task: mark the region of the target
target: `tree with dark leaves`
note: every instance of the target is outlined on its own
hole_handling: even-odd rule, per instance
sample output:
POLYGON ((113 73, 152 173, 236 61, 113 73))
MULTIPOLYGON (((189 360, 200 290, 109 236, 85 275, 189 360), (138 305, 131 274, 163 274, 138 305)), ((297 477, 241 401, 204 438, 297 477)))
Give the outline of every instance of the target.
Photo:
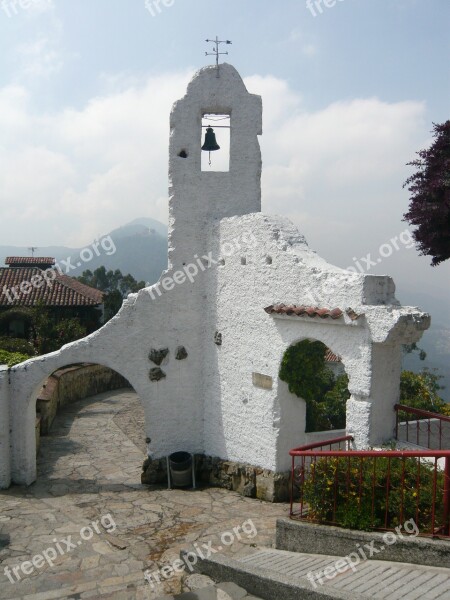
POLYGON ((404 216, 404 220, 416 228, 413 232, 413 236, 420 254, 432 256, 431 266, 435 266, 450 258, 450 119, 442 124, 433 124, 433 134, 435 139, 430 148, 418 152, 418 158, 409 164, 417 168, 416 172, 408 178, 404 185, 411 192, 409 210, 404 216))
POLYGON ((105 292, 104 301, 105 321, 109 320, 118 312, 122 305, 124 299, 130 293, 134 293, 145 287, 145 281, 138 282, 129 274, 123 275, 119 269, 106 271, 106 267, 102 266, 92 272, 89 270, 84 271, 82 276, 75 278, 82 283, 105 292))

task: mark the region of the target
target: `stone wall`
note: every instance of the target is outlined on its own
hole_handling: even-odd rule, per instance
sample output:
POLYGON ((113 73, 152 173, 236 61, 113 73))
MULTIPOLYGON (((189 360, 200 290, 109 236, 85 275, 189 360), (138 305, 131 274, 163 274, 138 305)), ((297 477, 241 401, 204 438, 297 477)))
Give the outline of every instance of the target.
POLYGON ((37 400, 36 409, 40 419, 40 432, 42 436, 48 434, 52 423, 59 408, 66 404, 104 392, 131 386, 129 382, 115 371, 99 365, 84 364, 57 370, 47 379, 40 390, 37 400))
MULTIPOLYGON (((195 465, 196 481, 198 485, 210 485, 234 491, 244 496, 271 502, 284 502, 289 500, 289 486, 290 472, 276 473, 272 471, 247 464, 228 461, 215 457, 209 457, 197 454, 195 458, 195 465)), ((151 461, 144 461, 141 479, 142 484, 167 484, 167 461, 165 457, 151 461)))

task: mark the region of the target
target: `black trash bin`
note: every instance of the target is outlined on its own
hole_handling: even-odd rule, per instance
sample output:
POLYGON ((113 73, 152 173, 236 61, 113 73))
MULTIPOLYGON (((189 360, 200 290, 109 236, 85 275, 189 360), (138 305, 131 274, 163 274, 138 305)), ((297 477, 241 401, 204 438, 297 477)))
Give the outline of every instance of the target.
POLYGON ((180 451, 170 454, 169 459, 171 482, 174 487, 187 487, 192 485, 192 455, 184 451, 180 451))

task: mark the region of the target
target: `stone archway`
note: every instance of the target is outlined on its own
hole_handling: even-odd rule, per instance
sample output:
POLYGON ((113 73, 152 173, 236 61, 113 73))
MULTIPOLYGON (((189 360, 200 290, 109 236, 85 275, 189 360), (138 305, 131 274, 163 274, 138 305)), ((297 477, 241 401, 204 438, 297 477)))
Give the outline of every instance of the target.
POLYGON ((145 428, 148 429, 148 407, 145 402, 146 398, 141 382, 136 379, 123 369, 123 362, 109 360, 108 356, 102 356, 101 362, 97 359, 94 344, 87 344, 82 346, 78 341, 63 347, 60 351, 28 361, 12 369, 9 374, 10 399, 15 399, 10 402, 11 444, 11 478, 13 483, 29 485, 36 480, 36 438, 35 434, 36 418, 36 402, 37 396, 44 382, 52 373, 69 365, 89 362, 93 364, 99 364, 116 372, 128 381, 141 399, 145 409, 145 428))
POLYGON ((279 469, 287 470, 290 465, 289 449, 324 439, 331 439, 345 434, 348 423, 348 406, 350 397, 354 394, 354 390, 359 390, 360 381, 355 380, 355 374, 357 370, 362 371, 369 368, 365 362, 367 355, 352 361, 347 351, 347 344, 342 342, 342 337, 336 338, 323 329, 298 337, 297 324, 289 328, 290 338, 280 355, 278 364, 277 379, 276 421, 279 432, 277 444, 277 450, 279 469), (283 359, 288 351, 304 342, 310 342, 318 345, 322 348, 324 356, 326 351, 330 350, 338 357, 348 379, 347 387, 348 393, 348 398, 345 403, 345 422, 342 427, 325 430, 307 431, 307 402, 301 397, 290 391, 288 382, 280 378, 280 371, 283 363, 283 359))

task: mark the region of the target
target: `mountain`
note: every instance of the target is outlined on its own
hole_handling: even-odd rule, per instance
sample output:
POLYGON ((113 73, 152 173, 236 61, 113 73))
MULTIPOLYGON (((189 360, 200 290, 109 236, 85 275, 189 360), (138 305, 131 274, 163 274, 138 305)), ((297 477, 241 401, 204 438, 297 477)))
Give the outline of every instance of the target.
MULTIPOLYGON (((102 265, 109 269, 120 269, 123 274, 130 274, 139 281, 143 280, 151 284, 157 281, 161 274, 167 267, 167 226, 151 218, 139 218, 110 232, 116 251, 108 255, 103 248, 99 246, 100 256, 93 255, 92 260, 84 261, 79 259, 85 255, 81 254, 93 245, 77 249, 59 246, 42 247, 37 250, 37 255, 55 257, 62 269, 70 275, 77 276, 87 269, 93 271, 102 265), (75 268, 68 271, 65 262, 69 257, 75 268)), ((439 394, 450 403, 450 330, 448 318, 448 297, 440 290, 430 290, 423 292, 421 288, 406 286, 398 287, 397 298, 409 305, 416 305, 432 315, 432 324, 418 345, 426 351, 427 359, 421 362, 416 354, 406 356, 404 360, 404 368, 419 372, 423 367, 436 368, 444 377, 441 382, 445 387, 439 394)), ((8 256, 30 256, 29 248, 0 245, 0 266, 4 264, 4 259, 8 256)))
MULTIPOLYGON (((64 273, 73 276, 81 275, 83 271, 88 269, 92 271, 101 266, 111 270, 119 269, 124 275, 129 273, 137 280, 152 283, 157 281, 163 270, 167 268, 167 226, 151 218, 139 218, 119 228, 100 238, 100 242, 109 236, 113 239, 113 244, 104 243, 104 247, 98 246, 99 257, 94 250, 92 244, 82 248, 72 248, 61 246, 38 247, 36 255, 54 257, 57 261, 64 273)), ((8 256, 30 256, 29 248, 11 246, 0 246, 0 267, 8 256)))
MULTIPOLYGON (((408 303, 418 306, 431 315, 431 326, 424 334, 418 345, 427 353, 426 360, 422 361, 418 358, 417 354, 406 356, 403 364, 404 368, 415 371, 419 371, 426 367, 433 369, 437 369, 439 373, 443 378, 440 383, 445 389, 440 389, 439 394, 445 401, 450 402, 450 328, 448 318, 448 302, 445 297, 423 292, 416 289, 410 289, 403 295, 408 299, 408 303)), ((398 294, 400 301, 405 290, 398 294)))

